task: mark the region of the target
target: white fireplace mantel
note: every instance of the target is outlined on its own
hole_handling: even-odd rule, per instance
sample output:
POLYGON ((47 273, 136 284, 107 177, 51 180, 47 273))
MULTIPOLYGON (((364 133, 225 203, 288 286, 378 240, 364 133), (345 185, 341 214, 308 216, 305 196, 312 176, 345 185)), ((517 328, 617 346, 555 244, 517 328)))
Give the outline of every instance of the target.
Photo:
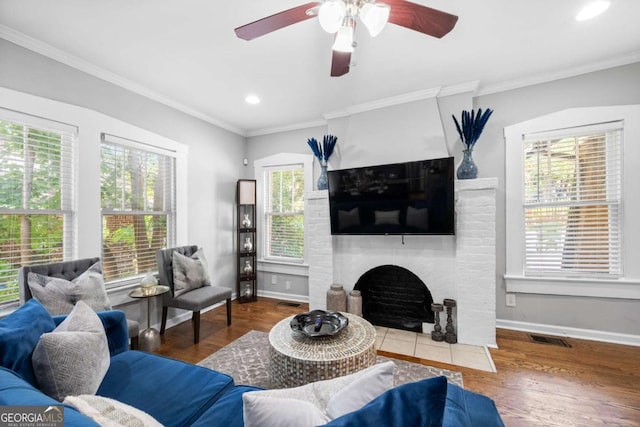
POLYGON ((428 286, 435 302, 440 302, 445 298, 455 299, 458 303, 454 313, 458 342, 466 344, 496 346, 495 331, 496 316, 495 231, 497 177, 456 181, 456 236, 331 236, 327 191, 313 191, 305 195, 306 242, 309 255, 309 309, 326 309, 326 293, 332 283, 342 284, 347 291, 351 290, 360 276, 370 269, 383 264, 399 265, 412 271, 428 286))

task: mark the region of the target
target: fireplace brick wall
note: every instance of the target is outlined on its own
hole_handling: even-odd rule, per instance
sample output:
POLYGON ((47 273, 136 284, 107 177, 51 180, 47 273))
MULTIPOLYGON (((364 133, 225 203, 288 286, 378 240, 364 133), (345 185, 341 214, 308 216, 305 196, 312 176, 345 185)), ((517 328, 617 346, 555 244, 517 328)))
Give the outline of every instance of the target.
POLYGON ((496 198, 497 178, 459 181, 455 182, 458 194, 456 205, 456 256, 455 283, 457 290, 457 307, 458 341, 462 343, 495 346, 496 300, 496 247, 495 243, 496 221, 496 198))
POLYGON ((495 255, 495 213, 497 178, 484 178, 472 180, 456 181, 456 236, 397 236, 331 236, 327 191, 315 191, 306 194, 305 207, 307 250, 309 254, 309 299, 310 309, 326 309, 326 293, 332 283, 342 284, 347 292, 352 289, 360 276, 370 269, 380 265, 391 264, 404 267, 416 274, 429 288, 435 302, 441 302, 445 298, 455 298, 458 306, 454 310, 456 331, 460 343, 495 346, 496 290, 495 255))
POLYGON ((326 310, 326 293, 334 282, 333 263, 333 245, 330 224, 328 197, 328 191, 315 191, 305 194, 305 243, 309 261, 309 305, 311 310, 318 309, 326 310))

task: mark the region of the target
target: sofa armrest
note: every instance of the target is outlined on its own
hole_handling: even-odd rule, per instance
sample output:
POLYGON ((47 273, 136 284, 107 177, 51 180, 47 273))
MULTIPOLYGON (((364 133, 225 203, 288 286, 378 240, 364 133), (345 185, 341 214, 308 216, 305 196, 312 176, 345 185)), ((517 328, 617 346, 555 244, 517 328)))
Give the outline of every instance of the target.
MULTIPOLYGON (((128 350, 129 344, 128 330, 125 312, 118 310, 111 310, 107 311, 96 312, 102 322, 106 333, 111 357, 124 351, 128 350)), ((57 327, 67 316, 65 315, 58 316, 53 316, 53 319, 57 327)))
MULTIPOLYGON (((23 379, 15 372, 0 366, 0 406, 40 406, 43 413, 47 407, 62 405, 62 403, 48 396, 23 379)), ((99 425, 89 418, 71 407, 63 405, 64 416, 64 426, 100 427, 99 425)), ((3 425, 58 425, 55 423, 35 423, 28 422, 25 418, 24 423, 16 422, 3 423, 3 425)))
POLYGON ((480 426, 493 427, 504 427, 504 424, 497 409, 494 401, 488 397, 462 388, 453 384, 449 384, 447 389, 446 402, 442 427, 480 426))

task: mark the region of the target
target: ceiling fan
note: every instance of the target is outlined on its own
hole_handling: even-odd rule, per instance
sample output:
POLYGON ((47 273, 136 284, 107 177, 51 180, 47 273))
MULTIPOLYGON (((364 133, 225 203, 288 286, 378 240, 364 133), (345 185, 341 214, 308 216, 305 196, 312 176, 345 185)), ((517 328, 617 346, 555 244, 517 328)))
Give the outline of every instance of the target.
POLYGON ((453 29, 457 21, 457 16, 404 0, 383 0, 379 2, 374 0, 323 0, 304 4, 275 14, 236 28, 235 33, 241 39, 250 40, 288 26, 317 16, 321 27, 329 33, 335 33, 331 70, 331 76, 336 77, 341 76, 349 72, 352 53, 355 47, 354 37, 356 18, 360 19, 372 37, 377 36, 388 22, 435 37, 441 38, 453 29))

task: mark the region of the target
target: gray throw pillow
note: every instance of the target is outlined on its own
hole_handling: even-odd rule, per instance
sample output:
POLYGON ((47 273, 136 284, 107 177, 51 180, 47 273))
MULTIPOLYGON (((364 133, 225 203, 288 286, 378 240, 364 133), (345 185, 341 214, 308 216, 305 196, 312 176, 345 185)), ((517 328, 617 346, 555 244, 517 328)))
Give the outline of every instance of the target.
POLYGON ((33 297, 41 303, 48 310, 51 315, 62 315, 71 313, 77 301, 82 301, 95 311, 111 310, 112 306, 107 296, 102 273, 102 263, 98 261, 82 274, 71 281, 65 279, 46 276, 32 272, 28 273, 28 285, 33 297))
POLYGON ((188 257, 177 252, 173 252, 173 267, 174 289, 174 297, 177 297, 189 291, 205 286, 210 286, 211 284, 208 272, 207 262, 202 248, 201 248, 190 257, 188 257))
POLYGON ((38 388, 46 394, 59 401, 70 395, 95 394, 105 375, 110 365, 110 354, 105 330, 100 319, 94 311, 80 300, 66 319, 53 331, 42 335, 32 355, 32 364, 38 388))

